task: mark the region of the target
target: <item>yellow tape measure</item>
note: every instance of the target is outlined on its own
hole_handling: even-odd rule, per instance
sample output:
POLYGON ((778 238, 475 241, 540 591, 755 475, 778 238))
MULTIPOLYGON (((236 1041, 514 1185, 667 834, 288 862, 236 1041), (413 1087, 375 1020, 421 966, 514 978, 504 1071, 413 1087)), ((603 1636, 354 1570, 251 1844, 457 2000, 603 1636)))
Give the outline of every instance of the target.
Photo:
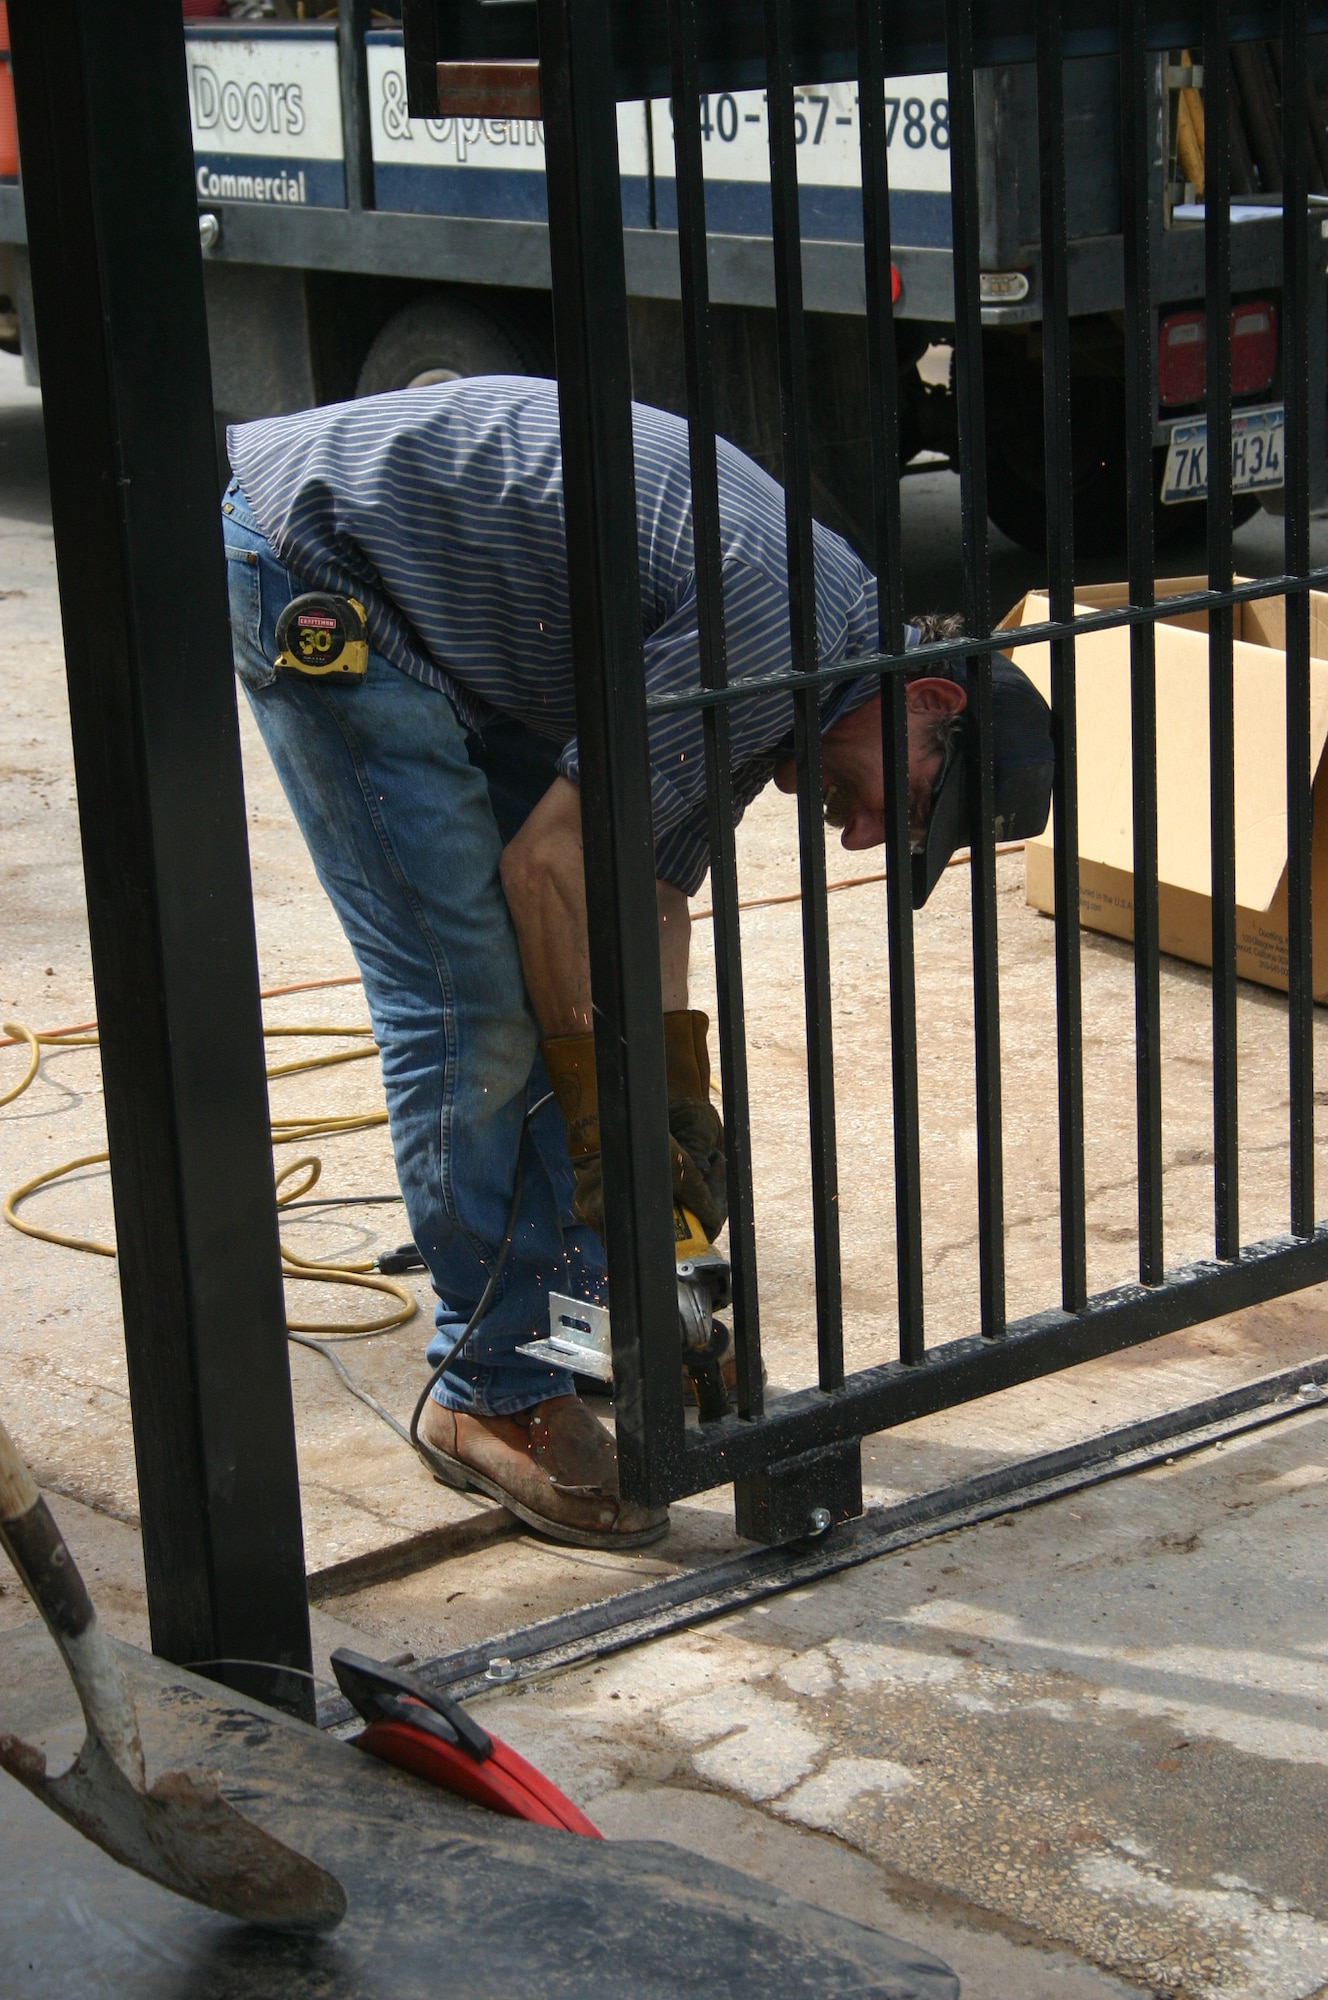
POLYGON ((369 648, 365 608, 358 600, 325 593, 307 593, 292 599, 279 616, 275 633, 278 647, 277 667, 313 677, 362 681, 367 670, 369 648))

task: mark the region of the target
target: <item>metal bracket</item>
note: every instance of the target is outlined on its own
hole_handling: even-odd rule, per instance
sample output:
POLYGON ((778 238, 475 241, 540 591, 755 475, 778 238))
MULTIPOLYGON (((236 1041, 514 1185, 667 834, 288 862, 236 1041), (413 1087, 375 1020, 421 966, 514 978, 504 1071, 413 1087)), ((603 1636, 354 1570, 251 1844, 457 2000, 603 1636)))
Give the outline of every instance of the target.
POLYGON ((548 1337, 521 1344, 516 1352, 608 1384, 614 1380, 608 1307, 554 1293, 550 1293, 550 1332, 548 1337))
POLYGON ((735 1523, 738 1534, 749 1540, 776 1545, 819 1537, 839 1523, 863 1513, 860 1438, 851 1438, 776 1462, 754 1474, 735 1480, 735 1523))

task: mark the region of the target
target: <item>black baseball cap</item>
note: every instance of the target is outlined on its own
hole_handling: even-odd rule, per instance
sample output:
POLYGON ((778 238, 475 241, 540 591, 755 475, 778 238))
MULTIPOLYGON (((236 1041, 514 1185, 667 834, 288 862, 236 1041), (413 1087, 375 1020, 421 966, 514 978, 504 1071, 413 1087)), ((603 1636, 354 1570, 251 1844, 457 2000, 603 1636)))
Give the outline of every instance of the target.
MULTIPOLYGON (((1042 833, 1048 819, 1054 772, 1054 750, 1049 707, 1028 677, 1004 653, 992 655, 992 741, 994 772, 994 836, 997 841, 1024 840, 1042 833)), ((976 744, 971 708, 959 715, 951 747, 933 792, 923 851, 911 855, 913 909, 923 907, 956 849, 972 845, 969 815, 970 760, 976 744)), ((953 675, 967 691, 967 667, 957 662, 953 675)))

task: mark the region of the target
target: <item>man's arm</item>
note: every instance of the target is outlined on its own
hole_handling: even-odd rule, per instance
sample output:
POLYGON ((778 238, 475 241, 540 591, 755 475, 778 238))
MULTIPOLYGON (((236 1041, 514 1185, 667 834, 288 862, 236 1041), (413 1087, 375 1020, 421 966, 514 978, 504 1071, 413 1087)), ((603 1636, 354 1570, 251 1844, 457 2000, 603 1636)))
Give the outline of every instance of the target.
MULTIPOLYGON (((552 1037, 588 1033, 591 1028, 590 971, 579 788, 559 775, 501 856, 501 879, 516 930, 526 983, 543 1036, 552 1037)), ((664 1012, 687 1008, 690 914, 685 894, 662 880, 656 884, 664 1012)))

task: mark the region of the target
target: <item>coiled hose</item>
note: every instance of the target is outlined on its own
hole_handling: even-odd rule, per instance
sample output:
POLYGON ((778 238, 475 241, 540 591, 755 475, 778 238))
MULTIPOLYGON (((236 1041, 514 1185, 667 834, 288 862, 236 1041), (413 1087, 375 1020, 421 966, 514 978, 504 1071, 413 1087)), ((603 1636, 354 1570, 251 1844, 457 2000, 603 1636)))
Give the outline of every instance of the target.
MULTIPOLYGON (((380 1335, 408 1322, 420 1309, 409 1289, 375 1270, 373 1263, 310 1259, 280 1241, 283 1276, 303 1282, 337 1285, 384 1295, 392 1304, 372 1319, 312 1321, 287 1317, 287 1334, 293 1342, 318 1352, 333 1368, 345 1387, 409 1443, 411 1432, 348 1373, 335 1347, 380 1335)), ((31 1196, 84 1169, 109 1163, 105 1150, 73 1158, 30 1177, 6 1195, 0 1210, 5 1222, 25 1236, 87 1254, 114 1258, 116 1245, 38 1224, 18 1212, 31 1196)), ((378 1053, 370 1026, 318 1023, 263 1028, 266 1039, 353 1038, 364 1045, 272 1065, 265 1070, 269 1081, 370 1058, 378 1053)), ((99 1046, 96 1021, 61 1029, 36 1032, 21 1022, 3 1022, 4 1046, 27 1045, 28 1065, 20 1080, 0 1094, 0 1109, 14 1102, 34 1084, 40 1071, 43 1051, 99 1046)), ((384 1125, 386 1110, 352 1114, 274 1118, 271 1122, 272 1146, 297 1145, 384 1125)), ((305 1199, 320 1179, 323 1164, 316 1154, 305 1152, 275 1173, 276 1200, 279 1211, 305 1199)), ((355 978, 304 982, 263 992, 266 999, 292 992, 359 982, 355 978)))
MULTIPOLYGON (((534 1115, 551 1100, 548 1093, 526 1111, 521 1128, 512 1197, 504 1235, 482 1295, 463 1330, 426 1381, 407 1426, 353 1378, 335 1347, 381 1334, 408 1322, 420 1310, 413 1294, 366 1262, 349 1263, 305 1258, 279 1242, 284 1276, 306 1282, 340 1284, 385 1294, 396 1302, 394 1309, 373 1320, 311 1322, 287 1318, 287 1338, 322 1355, 347 1390, 417 1451, 419 1421, 434 1386, 458 1355, 492 1301, 510 1250, 523 1188, 529 1131, 534 1115)), ((69 1160, 29 1178, 8 1193, 0 1207, 4 1220, 22 1234, 83 1253, 115 1257, 116 1245, 35 1224, 17 1212, 22 1201, 84 1168, 109 1163, 109 1152, 101 1151, 69 1160)), ((0 1095, 0 1109, 18 1099, 37 1080, 44 1047, 59 1049, 99 1046, 96 1021, 62 1029, 36 1032, 20 1022, 3 1022, 4 1046, 27 1045, 29 1066, 19 1082, 0 1095)), ((370 1026, 305 1024, 263 1028, 264 1038, 363 1037, 368 1045, 272 1066, 265 1071, 269 1080, 366 1059, 379 1053, 370 1026)), ((271 1120, 273 1147, 382 1126, 388 1114, 384 1112, 271 1120)), ((321 1160, 306 1153, 275 1174, 276 1204, 280 1211, 306 1199, 321 1177, 321 1160)), ((261 998, 359 981, 339 978, 265 990, 261 998)))

